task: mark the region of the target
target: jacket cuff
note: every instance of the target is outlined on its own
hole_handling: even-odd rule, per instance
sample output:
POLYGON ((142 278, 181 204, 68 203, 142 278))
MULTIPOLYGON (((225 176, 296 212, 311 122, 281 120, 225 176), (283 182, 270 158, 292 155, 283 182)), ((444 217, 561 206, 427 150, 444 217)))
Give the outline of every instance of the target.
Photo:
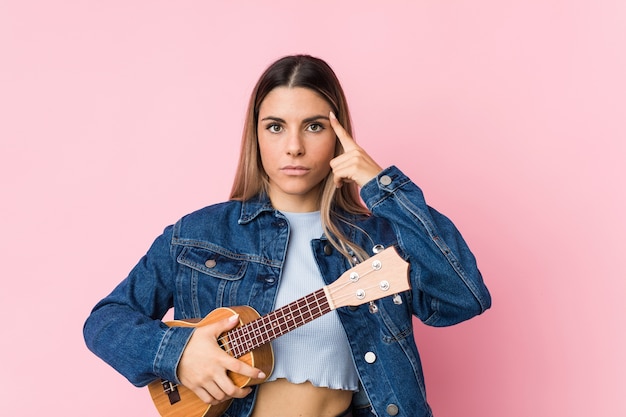
POLYGON ((399 169, 393 165, 382 171, 374 178, 364 185, 361 189, 360 194, 362 199, 370 210, 379 203, 379 202, 395 192, 399 188, 412 181, 399 169))
POLYGON ((175 383, 180 384, 177 374, 177 367, 183 352, 194 330, 194 327, 171 327, 166 330, 164 334, 155 359, 154 366, 154 372, 162 378, 175 383))

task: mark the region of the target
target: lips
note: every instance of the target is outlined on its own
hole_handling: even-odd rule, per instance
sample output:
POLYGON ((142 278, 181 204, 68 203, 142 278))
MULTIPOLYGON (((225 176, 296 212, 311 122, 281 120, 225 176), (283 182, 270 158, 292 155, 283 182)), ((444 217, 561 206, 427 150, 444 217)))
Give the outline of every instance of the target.
POLYGON ((307 174, 310 170, 309 168, 302 166, 289 165, 281 168, 280 171, 285 174, 288 175, 298 176, 307 174))

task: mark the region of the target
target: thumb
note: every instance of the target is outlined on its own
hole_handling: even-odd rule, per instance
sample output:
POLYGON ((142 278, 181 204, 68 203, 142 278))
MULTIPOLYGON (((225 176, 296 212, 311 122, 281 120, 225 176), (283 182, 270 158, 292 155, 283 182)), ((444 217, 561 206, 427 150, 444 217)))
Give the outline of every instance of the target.
POLYGON ((240 315, 236 313, 224 319, 218 321, 213 324, 213 332, 217 338, 223 333, 228 331, 236 327, 240 324, 240 315))
POLYGON ((240 318, 239 314, 236 313, 231 316, 225 319, 224 320, 224 329, 227 330, 233 329, 235 327, 240 323, 240 318))

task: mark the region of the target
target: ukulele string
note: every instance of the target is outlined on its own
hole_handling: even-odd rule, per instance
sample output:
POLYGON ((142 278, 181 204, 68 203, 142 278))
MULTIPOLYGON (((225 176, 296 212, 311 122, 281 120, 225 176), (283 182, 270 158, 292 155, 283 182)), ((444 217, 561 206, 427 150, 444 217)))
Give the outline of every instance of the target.
POLYGON ((217 340, 224 351, 235 357, 239 357, 277 337, 302 325, 331 311, 330 307, 322 289, 303 297, 264 316, 243 324, 221 335, 217 340))
MULTIPOLYGON (((261 317, 250 322, 242 324, 239 326, 226 332, 219 337, 217 341, 225 352, 235 357, 242 355, 247 351, 239 352, 236 350, 238 345, 241 349, 242 340, 245 340, 246 334, 251 335, 251 330, 253 330, 256 323, 263 318, 261 317)), ((266 332, 262 333, 266 335, 266 332)), ((254 337, 258 337, 258 333, 257 335, 254 337)))
POLYGON ((224 351, 232 356, 236 355, 235 349, 231 346, 233 341, 237 341, 240 337, 241 329, 247 325, 243 325, 243 326, 235 328, 221 335, 217 340, 218 344, 221 346, 224 351))

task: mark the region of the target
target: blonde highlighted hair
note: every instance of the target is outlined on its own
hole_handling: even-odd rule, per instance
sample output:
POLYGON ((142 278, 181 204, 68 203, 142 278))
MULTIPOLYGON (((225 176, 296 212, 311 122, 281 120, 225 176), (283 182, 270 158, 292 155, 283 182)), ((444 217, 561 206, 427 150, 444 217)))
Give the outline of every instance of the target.
MULTIPOLYGON (((301 87, 311 89, 327 101, 345 130, 352 136, 352 124, 345 95, 337 77, 328 64, 321 59, 305 55, 294 55, 282 58, 270 65, 261 76, 253 90, 249 102, 243 132, 239 162, 230 196, 231 200, 245 201, 263 193, 267 194, 269 186, 268 177, 262 165, 259 149, 257 131, 259 108, 269 92, 278 87, 301 87)), ((339 223, 347 223, 354 227, 340 212, 361 215, 369 215, 369 211, 361 202, 356 184, 347 182, 340 188, 335 188, 332 170, 320 186, 319 204, 324 232, 330 243, 352 263, 355 256, 359 261, 367 258, 367 253, 348 238, 342 231, 339 223)), ((337 139, 335 153, 335 157, 343 152, 343 148, 337 139)))

